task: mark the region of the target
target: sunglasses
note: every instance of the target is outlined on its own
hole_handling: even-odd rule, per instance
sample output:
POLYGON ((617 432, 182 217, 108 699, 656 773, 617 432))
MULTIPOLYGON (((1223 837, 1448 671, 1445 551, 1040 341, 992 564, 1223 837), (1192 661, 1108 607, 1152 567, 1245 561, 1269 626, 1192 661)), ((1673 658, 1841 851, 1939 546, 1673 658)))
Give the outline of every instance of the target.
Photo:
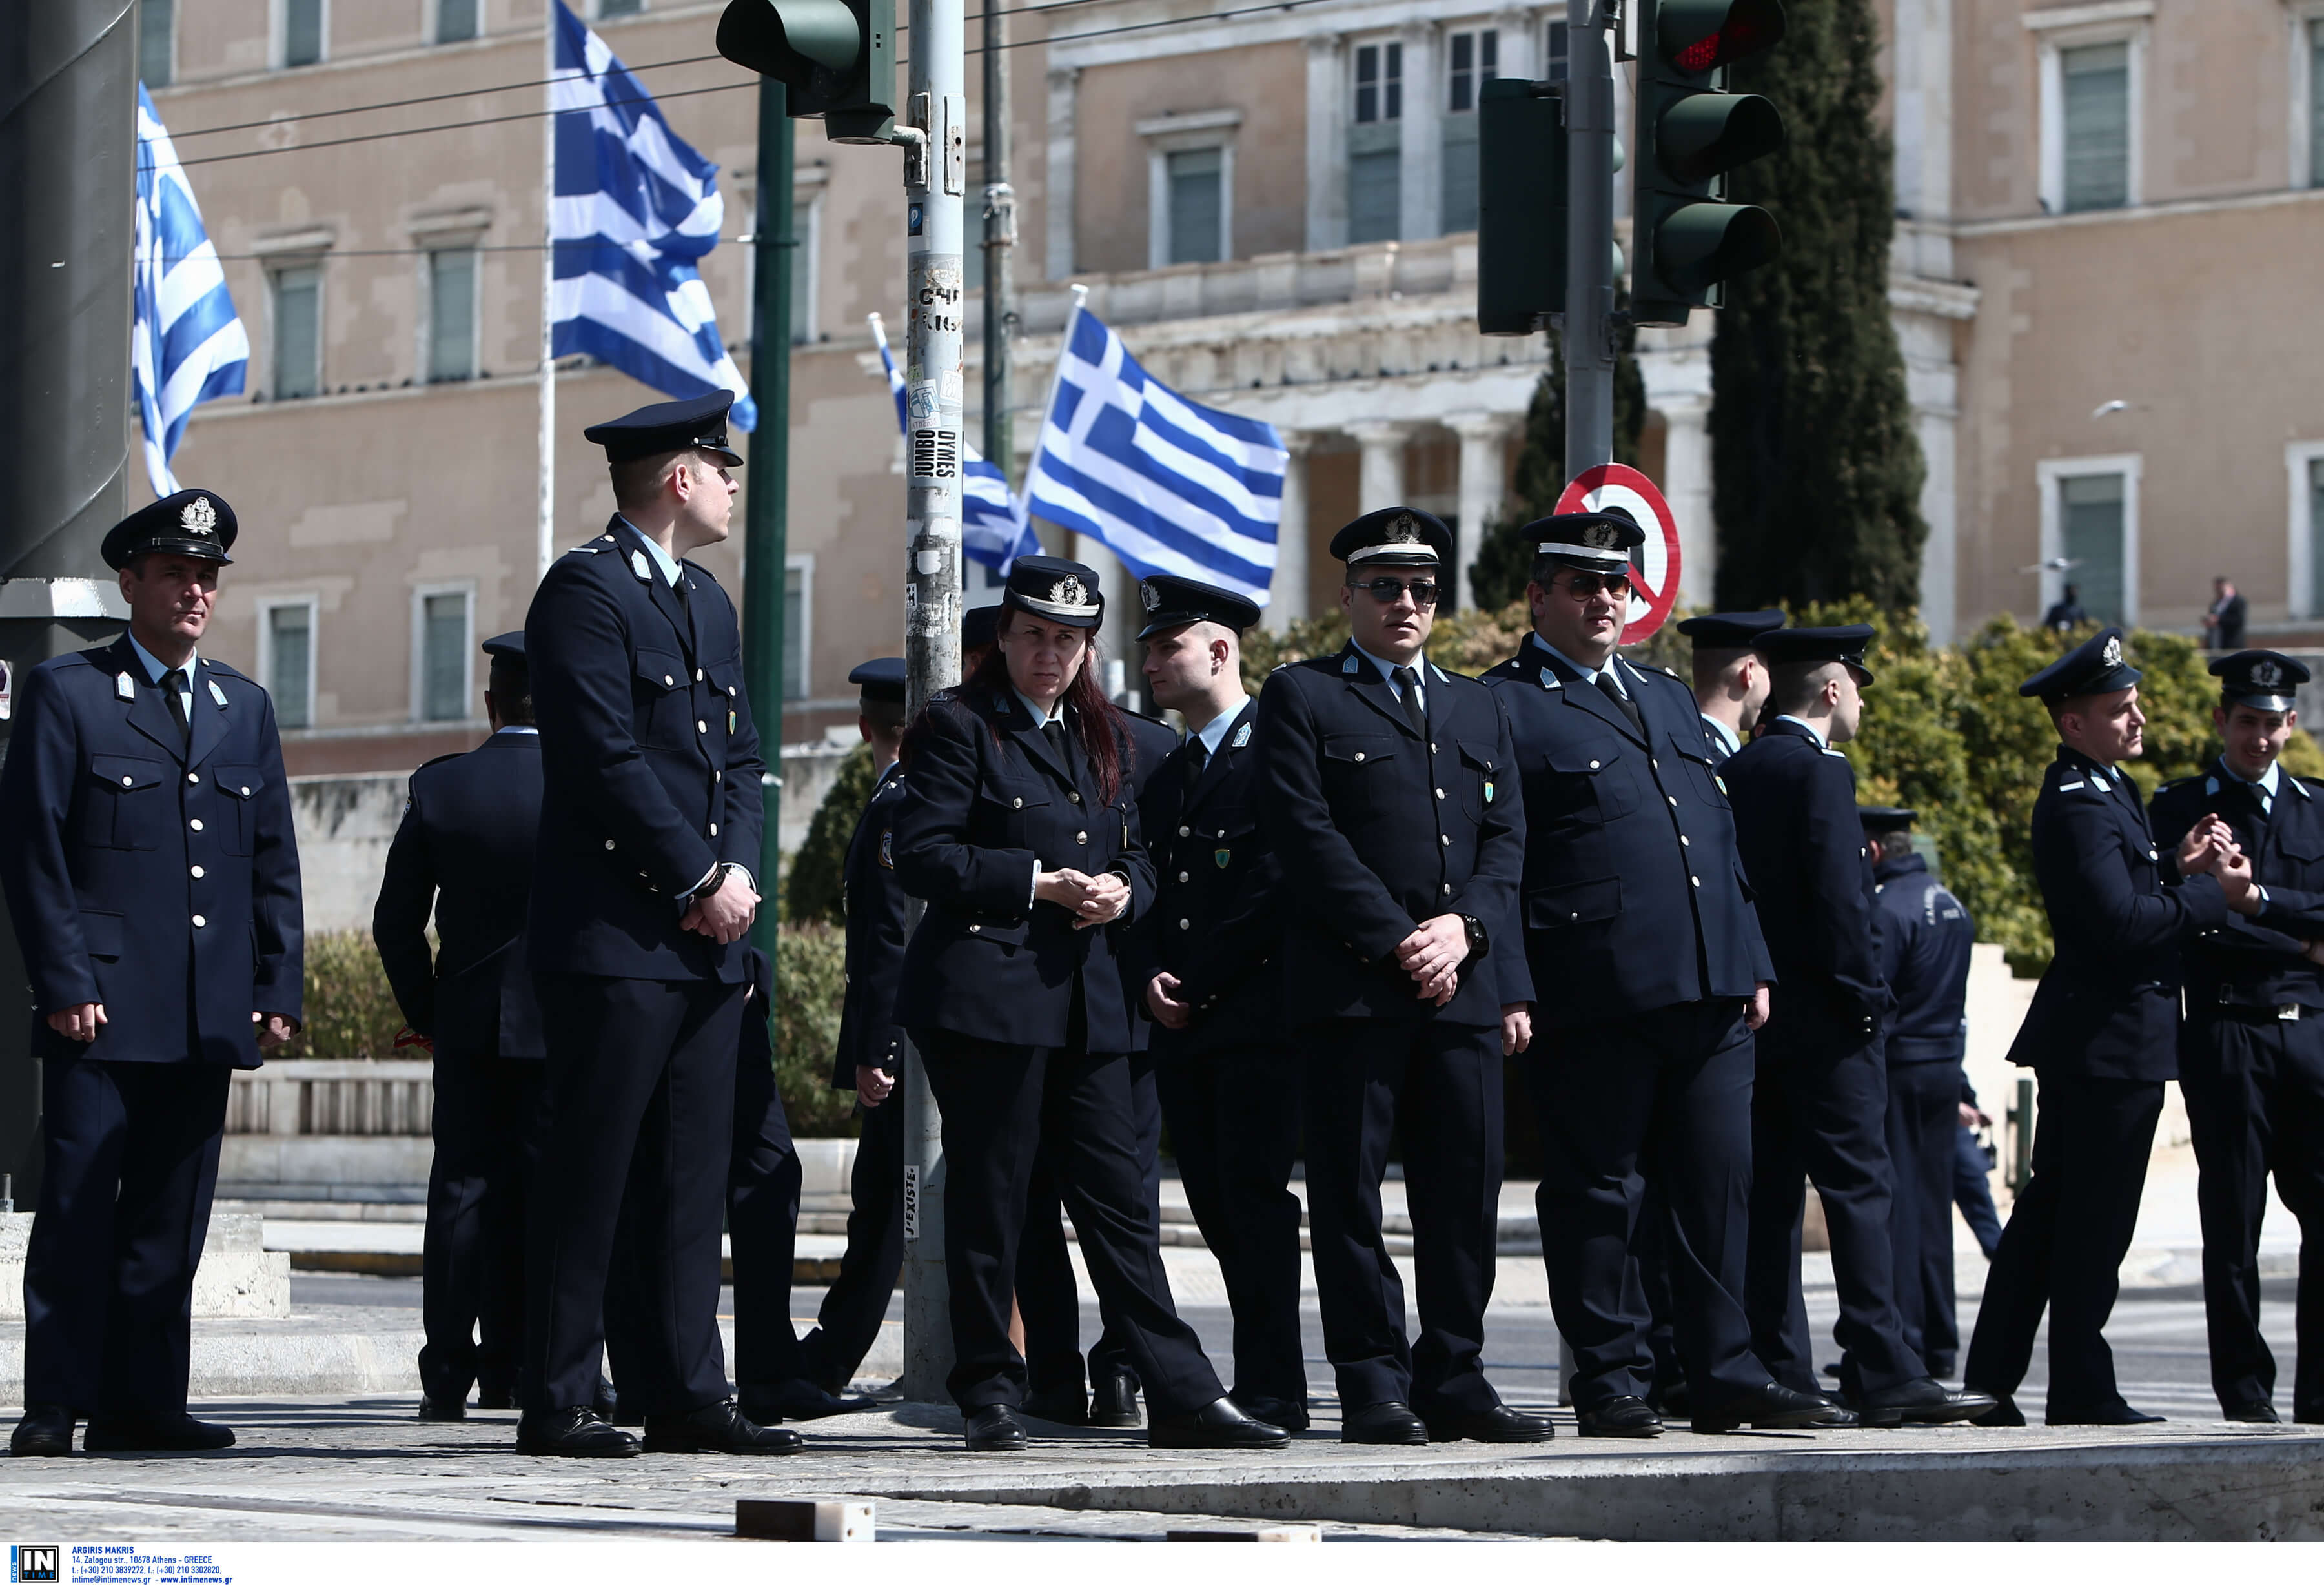
POLYGON ((1392 605, 1408 590, 1416 607, 1429 607, 1437 601, 1440 587, 1437 584, 1425 580, 1415 580, 1409 583, 1391 577, 1380 577, 1351 586, 1366 591, 1381 605, 1392 605))
POLYGON ((1631 579, 1625 574, 1609 574, 1575 573, 1565 577, 1561 582, 1578 598, 1588 599, 1602 591, 1618 598, 1628 596, 1632 588, 1631 579))

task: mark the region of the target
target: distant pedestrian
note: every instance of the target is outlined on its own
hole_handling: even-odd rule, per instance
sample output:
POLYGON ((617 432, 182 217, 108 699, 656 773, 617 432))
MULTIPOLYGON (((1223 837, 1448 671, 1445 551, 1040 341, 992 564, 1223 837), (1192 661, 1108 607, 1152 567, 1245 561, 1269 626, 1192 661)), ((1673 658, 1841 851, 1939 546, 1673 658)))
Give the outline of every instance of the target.
POLYGON ((1991 1195, 1990 1176, 1996 1163, 1994 1149, 1979 1140, 1978 1131, 1990 1128, 1994 1121, 1983 1112, 1964 1072, 1955 1138, 1952 1198, 1988 1263, 1997 1251, 2003 1229, 1991 1195))
POLYGON ((2057 632, 2067 632, 2089 621, 2087 614, 2080 602, 2078 587, 2070 583, 2064 586, 2061 598, 2051 605, 2045 613, 2042 621, 2042 627, 2057 632))
POLYGON ((2243 648, 2246 613, 2246 602, 2231 579, 2222 575, 2213 580, 2214 596, 2203 620, 2205 649, 2233 652, 2243 648))

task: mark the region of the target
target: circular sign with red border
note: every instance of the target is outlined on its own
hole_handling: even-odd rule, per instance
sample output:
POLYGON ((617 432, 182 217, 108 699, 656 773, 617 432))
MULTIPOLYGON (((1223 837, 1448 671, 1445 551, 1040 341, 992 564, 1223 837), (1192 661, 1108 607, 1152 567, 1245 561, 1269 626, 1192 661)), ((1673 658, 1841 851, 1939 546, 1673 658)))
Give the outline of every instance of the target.
POLYGON ((1634 557, 1633 590, 1620 643, 1637 643, 1655 632, 1674 607, 1681 575, 1680 541, 1674 517, 1659 489, 1640 470, 1611 462, 1585 470, 1570 483, 1557 502, 1555 512, 1563 513, 1620 508, 1647 531, 1645 541, 1634 557))

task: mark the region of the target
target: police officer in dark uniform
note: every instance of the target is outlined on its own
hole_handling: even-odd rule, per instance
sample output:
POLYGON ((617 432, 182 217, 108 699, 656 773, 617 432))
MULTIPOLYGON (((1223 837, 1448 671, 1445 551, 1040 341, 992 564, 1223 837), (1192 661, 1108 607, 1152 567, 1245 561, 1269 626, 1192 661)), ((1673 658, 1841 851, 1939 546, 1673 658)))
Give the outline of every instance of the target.
POLYGON ((80 1417, 88 1451, 180 1451, 231 1446, 233 1430, 187 1416, 190 1295, 215 1187, 231 1074, 290 1038, 301 1022, 303 936, 299 863, 275 720, 266 691, 235 669, 198 653, 238 528, 232 508, 213 492, 193 488, 163 497, 114 526, 100 548, 131 610, 128 631, 112 643, 50 659, 23 677, 0 785, 0 872, 38 1015, 32 1050, 42 1065, 43 1180, 25 1263, 24 1415, 10 1439, 15 1455, 67 1455, 80 1417))
POLYGON ((1771 970, 1735 853, 1732 824, 1694 701, 1674 677, 1615 657, 1630 594, 1630 552, 1644 538, 1626 513, 1560 514, 1526 526, 1537 550, 1527 594, 1536 627, 1517 655, 1484 676, 1512 722, 1528 836, 1517 910, 1536 992, 1536 1035, 1527 1065, 1545 1160, 1536 1200, 1554 1307, 1572 1353, 1568 1383, 1585 1436, 1654 1437, 1663 1426, 1646 1399, 1653 1362, 1642 1336, 1649 1320, 1631 1250, 1645 1182, 1658 1185, 1677 1237, 1670 1242, 1678 1353, 1685 1364, 1690 1417, 1696 1430, 1837 1425, 1847 1415, 1826 1398, 1778 1386, 1752 1353, 1740 1303, 1753 1030, 1764 1017, 1771 970))
POLYGON ((423 1316, 428 1339, 420 1354, 422 1421, 460 1420, 472 1383, 487 1408, 512 1405, 522 1339, 526 1192, 545 1128, 542 1021, 524 948, 541 795, 540 743, 521 631, 484 641, 491 669, 484 700, 493 733, 478 749, 430 761, 411 776, 404 814, 388 854, 373 921, 377 950, 414 1043, 434 1055, 433 1145, 423 1256, 423 1316), (426 929, 433 913, 439 947, 431 953, 426 929))
POLYGON ((1227 1399, 1193 1332, 1172 1309, 1140 1156, 1128 1053, 1130 1017, 1116 925, 1130 920, 1153 899, 1153 867, 1140 843, 1127 733, 1095 680, 1093 635, 1104 609, 1094 573, 1061 559, 1019 558, 1009 576, 997 644, 964 684, 933 700, 907 736, 908 790, 892 828, 893 854, 902 884, 928 906, 908 946, 898 1013, 919 1049, 945 1123, 946 1258, 956 1365, 949 1380, 971 1450, 1022 1449, 1025 1363, 1007 1336, 1018 1241, 1035 1161, 1045 1155, 1062 1188, 1100 1296, 1118 1309, 1151 1408, 1148 1443, 1173 1447, 1278 1447, 1287 1437, 1227 1399))
POLYGON ((2121 1425, 2163 1420, 2131 1408, 2119 1394, 2103 1328, 2118 1289, 2118 1268, 2131 1241, 2164 1084, 2176 1074, 2181 946, 2261 906, 2247 857, 2212 823, 2191 828, 2176 853, 2179 881, 2168 884, 2144 808, 2117 763, 2141 753, 2144 719, 2136 704, 2140 672, 2126 662, 2120 629, 2106 628, 2021 684, 2021 694, 2043 699, 2062 741, 2033 810, 2031 845, 2055 948, 2010 1051, 2011 1062, 2035 1069, 2040 1087, 2031 1180, 2018 1194, 1989 1271, 1964 1371, 1965 1382, 2000 1399, 1981 1423, 2016 1426, 2025 1420, 2012 1397, 2024 1376, 2046 1306, 2050 1322, 2048 1423, 2121 1425))
POLYGON ((525 629, 541 736, 544 789, 529 946, 546 1024, 551 1116, 530 1224, 521 1452, 539 1454, 629 1455, 639 1443, 591 1411, 613 1234, 626 1200, 641 1238, 634 1253, 639 1315, 648 1322, 620 1389, 644 1420, 646 1450, 787 1454, 803 1443, 790 1429, 761 1429, 734 1407, 717 1328, 721 1219, 727 1189, 736 1057, 747 975, 743 938, 760 900, 749 866, 760 854, 764 762, 742 686, 739 626, 724 591, 684 553, 726 538, 739 457, 726 444, 727 392, 652 406, 584 432, 607 450, 618 512, 603 535, 559 559, 537 590, 525 629))
POLYGON ((1142 581, 1144 671, 1157 705, 1178 713, 1188 727, 1185 741, 1148 783, 1139 808, 1158 876, 1141 998, 1156 1026, 1153 1041, 1161 1102, 1191 1212, 1221 1269, 1234 1321, 1234 1399, 1256 1417, 1295 1430, 1309 1426, 1299 1315, 1301 1205, 1288 1186, 1300 1144, 1299 1077, 1283 1023, 1278 868, 1259 821, 1254 703, 1241 685, 1240 633, 1259 620, 1259 607, 1241 595, 1178 576, 1157 575, 1142 581))
POLYGON ((1493 1282, 1503 1148, 1502 1059, 1528 1042, 1530 986, 1511 935, 1513 894, 1525 852, 1525 809, 1510 782, 1514 753, 1507 716, 1481 685, 1434 666, 1422 654, 1453 549, 1448 527, 1419 509, 1390 507, 1358 517, 1334 535, 1330 552, 1345 562, 1351 642, 1338 653, 1278 668, 1265 683, 1257 719, 1260 817, 1282 873, 1284 1017, 1304 1072, 1308 1207, 1326 1351, 1336 1373, 1345 1442, 1405 1445, 1454 1439, 1536 1443, 1552 1436, 1549 1418, 1504 1406, 1481 1367, 1484 1315, 1493 1282), (1382 1240, 1380 1190, 1393 1134, 1401 1146, 1414 1234, 1420 1338, 1406 1340, 1402 1281, 1382 1240))
POLYGON ((1946 1391, 1907 1344, 1895 1298, 1886 1089, 1880 1038, 1891 1002, 1874 943, 1873 879, 1856 807, 1854 770, 1835 745, 1855 737, 1870 673, 1862 661, 1874 630, 1861 625, 1772 631, 1758 642, 1772 669, 1770 703, 1776 713, 1766 732, 1723 764, 1742 858, 1780 987, 1759 1038, 1753 1103, 1753 1167, 1745 1297, 1756 1350, 1781 1383, 1808 1390, 1818 1384, 1799 1273, 1805 1180, 1813 1180, 1826 1216, 1839 1293, 1843 1393, 1862 1421, 1874 1426, 1961 1421, 1993 1408, 1990 1399, 1946 1391))
POLYGON ((1906 1342, 1933 1376, 1950 1377, 1956 1368, 1960 1343, 1955 1309, 1951 1208, 1965 1077, 1966 998, 1975 934, 1974 920, 1911 845, 1914 810, 1888 807, 1863 807, 1858 814, 1873 870, 1878 964, 1895 1003, 1885 1035, 1887 1096, 1886 1139, 1893 1173, 1890 1233, 1896 1307, 1906 1342))
MULTIPOLYGON (((2257 1250, 2270 1172, 2285 1205, 2302 1224, 2304 1251, 2324 1251, 2324 976, 2311 946, 2324 936, 2324 785, 2291 775, 2278 759, 2299 724, 2295 690, 2311 676, 2301 661, 2271 651, 2243 651, 2211 662, 2223 691, 2213 716, 2224 749, 2203 771, 2161 788, 2150 806, 2157 851, 2172 857, 2186 833, 2214 818, 2226 823, 2252 865, 2265 906, 2255 919, 2236 919, 2200 936, 2186 949, 2186 1012, 2179 1046, 2180 1075, 2199 1165, 2199 1204, 2203 1225, 2205 1298, 2214 1390, 2229 1420, 2274 1424, 2275 1362, 2260 1332, 2257 1250)), ((2293 1418, 2324 1423, 2324 1259, 2302 1265, 2299 1279, 2293 1418)))
POLYGON ((1757 649, 1757 641, 1786 622, 1781 611, 1764 610, 1756 612, 1703 614, 1681 621, 1674 627, 1691 641, 1692 687, 1711 752, 1711 765, 1719 765, 1747 743, 1768 694, 1770 675, 1766 659, 1757 649))
POLYGON ((840 1270, 819 1307, 817 1326, 800 1343, 807 1376, 826 1391, 844 1390, 873 1344, 899 1277, 903 1253, 904 1106, 896 1091, 903 1079, 903 1030, 894 1008, 908 928, 909 900, 898 880, 892 850, 892 823, 904 797, 904 773, 898 762, 904 730, 907 676, 904 659, 888 656, 860 664, 847 677, 860 690, 859 728, 876 768, 875 786, 849 843, 844 863, 844 896, 846 919, 845 983, 831 1085, 856 1094, 860 1133, 851 1177, 852 1205, 840 1270))

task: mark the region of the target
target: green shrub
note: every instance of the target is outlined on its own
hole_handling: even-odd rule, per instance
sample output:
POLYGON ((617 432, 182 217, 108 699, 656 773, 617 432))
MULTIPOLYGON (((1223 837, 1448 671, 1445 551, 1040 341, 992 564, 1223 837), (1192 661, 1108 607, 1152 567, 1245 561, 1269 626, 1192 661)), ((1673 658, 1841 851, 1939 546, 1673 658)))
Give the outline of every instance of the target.
MULTIPOLYGON (((305 1025, 296 1038, 271 1056, 285 1058, 392 1058, 394 1039, 404 1024, 371 934, 360 930, 309 934, 305 943, 304 973, 305 1025)), ((406 1057, 424 1057, 424 1050, 411 1050, 406 1057)))
POLYGON ((858 743, 843 760, 836 780, 817 808, 806 838, 784 872, 781 904, 781 919, 792 927, 812 922, 844 925, 844 885, 845 852, 862 813, 872 792, 876 770, 872 765, 869 743, 858 743))
POLYGON ((844 986, 845 930, 819 920, 783 928, 778 939, 778 985, 776 1003, 776 1069, 778 1085, 793 1132, 801 1137, 852 1137, 857 1134, 853 1094, 834 1089, 828 1085, 838 1037, 844 986))

